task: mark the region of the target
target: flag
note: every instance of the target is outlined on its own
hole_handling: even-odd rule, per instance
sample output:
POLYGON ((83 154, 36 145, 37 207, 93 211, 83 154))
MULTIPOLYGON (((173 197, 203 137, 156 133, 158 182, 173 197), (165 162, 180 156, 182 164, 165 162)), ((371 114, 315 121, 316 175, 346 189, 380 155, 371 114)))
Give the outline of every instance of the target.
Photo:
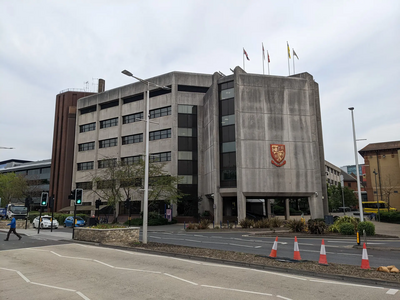
POLYGON ((243 47, 243 54, 246 56, 247 60, 250 60, 247 53, 243 47))
POLYGON ((268 63, 270 63, 270 58, 268 50, 267 49, 267 53, 268 63))
POLYGON ((297 58, 298 59, 299 59, 294 49, 293 50, 293 57, 296 56, 297 58))
POLYGON ((290 49, 288 42, 287 43, 288 56, 289 60, 290 58, 291 60, 290 49))
POLYGON ((263 43, 262 44, 262 48, 263 60, 265 60, 265 53, 263 43))

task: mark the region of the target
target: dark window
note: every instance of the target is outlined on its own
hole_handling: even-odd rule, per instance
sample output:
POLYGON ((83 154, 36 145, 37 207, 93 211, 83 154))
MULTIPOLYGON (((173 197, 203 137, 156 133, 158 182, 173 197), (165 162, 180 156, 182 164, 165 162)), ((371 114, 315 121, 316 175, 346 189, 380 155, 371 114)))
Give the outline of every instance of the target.
POLYGON ((76 188, 80 188, 86 190, 92 190, 93 183, 91 182, 77 182, 76 184, 76 188))
MULTIPOLYGON (((150 92, 150 96, 149 96, 150 98, 166 94, 171 93, 171 89, 164 89, 160 88, 160 89, 151 90, 150 92)), ((171 88, 171 86, 167 86, 170 88, 171 88)))
POLYGON ((117 160, 115 159, 104 159, 106 160, 102 160, 98 161, 98 168, 100 169, 102 168, 115 167, 117 163, 117 160))
POLYGON ((232 115, 236 114, 235 113, 234 104, 234 99, 227 99, 229 100, 224 100, 220 101, 221 116, 232 115))
POLYGON ((132 115, 123 116, 123 124, 126 124, 141 121, 143 120, 143 112, 139 112, 141 113, 130 114, 132 115))
POLYGON ((93 112, 94 112, 98 109, 97 108, 95 104, 94 106, 92 106, 80 109, 80 111, 81 115, 93 112))
POLYGON ((348 184, 348 187, 351 187, 351 183, 350 182, 346 184, 348 184))
POLYGON ((195 137, 178 137, 178 151, 197 151, 197 138, 195 137))
POLYGON ((169 138, 171 138, 171 129, 166 129, 162 130, 150 132, 149 137, 149 139, 150 141, 155 140, 169 138))
POLYGON ((100 141, 99 142, 99 148, 105 148, 110 147, 117 146, 117 138, 111 138, 113 139, 108 139, 100 141))
POLYGON ((160 153, 155 153, 150 155, 149 160, 151 162, 158 162, 171 161, 171 152, 164 152, 160 153))
POLYGON ((227 82, 220 85, 220 89, 222 90, 229 89, 234 87, 234 82, 232 81, 228 82, 227 82))
POLYGON ((116 126, 118 125, 118 117, 116 118, 114 118, 106 120, 100 121, 100 128, 103 129, 101 128, 106 128, 116 126))
POLYGON ((206 93, 208 91, 209 87, 196 86, 184 85, 178 85, 178 91, 186 92, 201 93, 206 93))
POLYGON ((35 175, 40 174, 40 169, 30 169, 32 170, 28 170, 27 173, 29 175, 35 175))
POLYGON ((125 145, 135 143, 143 142, 143 134, 138 134, 134 135, 131 135, 122 137, 122 145, 125 145))
POLYGON ((119 100, 115 100, 105 103, 100 104, 101 109, 105 109, 117 106, 119 105, 119 100))
POLYGON ((178 127, 181 128, 196 128, 197 126, 197 115, 185 114, 180 114, 179 112, 178 117, 178 127))
POLYGON ((49 167, 47 168, 41 168, 41 174, 47 174, 51 172, 51 168, 49 167))
POLYGON ((144 93, 140 93, 129 97, 123 98, 123 104, 131 103, 132 102, 139 101, 144 99, 144 93))
POLYGON ((236 152, 232 152, 228 153, 224 153, 220 156, 222 156, 222 168, 231 168, 236 167, 236 152))
POLYGON ((143 156, 139 155, 137 156, 133 156, 121 158, 121 161, 122 165, 130 165, 138 163, 141 161, 142 157, 143 156))
POLYGON ((92 160, 91 162, 87 162, 79 163, 77 164, 78 168, 78 171, 83 170, 92 170, 94 165, 94 163, 92 160))
POLYGON ((93 131, 96 129, 96 124, 95 122, 93 123, 86 124, 84 125, 80 125, 80 133, 84 132, 93 131))
POLYGON ((150 117, 150 119, 161 117, 169 115, 171 115, 171 106, 167 106, 169 107, 165 107, 152 110, 149 111, 150 117))
POLYGON ((90 142, 86 143, 80 144, 78 146, 78 151, 83 151, 94 150, 95 146, 95 142, 90 142))
POLYGON ((235 125, 228 125, 230 126, 226 126, 222 127, 222 143, 235 141, 235 125))
POLYGON ((178 175, 197 175, 198 172, 197 161, 185 161, 179 160, 178 163, 178 175))
POLYGON ((120 186, 123 187, 141 187, 142 185, 142 179, 140 178, 132 178, 128 180, 121 181, 120 186))

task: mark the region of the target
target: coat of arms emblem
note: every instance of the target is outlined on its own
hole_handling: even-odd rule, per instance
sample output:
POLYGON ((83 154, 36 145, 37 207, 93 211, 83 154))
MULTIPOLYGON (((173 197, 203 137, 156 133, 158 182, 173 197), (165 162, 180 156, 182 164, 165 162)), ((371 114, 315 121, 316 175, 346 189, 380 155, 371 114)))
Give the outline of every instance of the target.
POLYGON ((285 145, 281 144, 270 144, 270 149, 273 160, 271 160, 271 163, 278 167, 280 167, 286 164, 286 161, 284 160, 285 156, 285 145))

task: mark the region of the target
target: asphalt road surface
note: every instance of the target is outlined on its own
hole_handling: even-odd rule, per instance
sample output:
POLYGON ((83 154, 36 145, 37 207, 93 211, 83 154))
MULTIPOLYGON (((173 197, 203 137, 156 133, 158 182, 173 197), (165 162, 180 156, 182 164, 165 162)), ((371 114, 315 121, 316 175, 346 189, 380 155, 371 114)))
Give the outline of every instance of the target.
POLYGON ((31 243, 39 243, 31 237, 26 237, 19 241, 15 239, 9 241, 7 247, 14 248, 7 250, 3 248, 5 242, 1 243, 0 267, 1 299, 115 299, 228 299, 232 300, 253 299, 307 300, 334 299, 394 300, 400 298, 400 292, 395 288, 346 283, 267 271, 153 255, 124 250, 72 243, 63 243, 52 241, 53 245, 39 246, 27 246, 31 243))
MULTIPOLYGON (((203 232, 193 233, 182 233, 160 232, 148 232, 148 241, 162 243, 204 248, 233 251, 263 255, 269 255, 276 237, 262 237, 251 235, 244 233, 207 233, 203 232)), ((353 248, 357 241, 351 239, 333 239, 329 238, 324 240, 328 262, 355 265, 361 265, 362 253, 362 249, 353 248)), ((372 239, 367 241, 367 251, 370 264, 371 267, 378 267, 384 265, 400 265, 400 251, 385 250, 396 247, 400 248, 400 240, 394 240, 372 239)), ((322 238, 297 238, 302 260, 318 261, 320 253, 322 238)), ((294 252, 294 237, 281 238, 281 236, 278 240, 278 247, 277 256, 284 258, 293 258, 294 252)))

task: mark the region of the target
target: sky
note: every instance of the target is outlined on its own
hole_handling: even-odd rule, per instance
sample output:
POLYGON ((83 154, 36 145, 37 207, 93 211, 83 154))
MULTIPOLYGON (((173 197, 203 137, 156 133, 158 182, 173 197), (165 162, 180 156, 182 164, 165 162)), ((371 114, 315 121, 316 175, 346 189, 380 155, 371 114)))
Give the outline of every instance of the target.
MULTIPOLYGON (((336 1, 202 0, 146 0, 126 0, 106 1, 96 0, 18 1, 0 0, 0 147, 11 147, 15 149, 0 149, 0 161, 11 159, 42 160, 51 158, 56 94, 67 89, 80 89, 92 92, 97 91, 97 78, 105 79, 107 90, 132 83, 132 79, 120 73, 126 68, 136 76, 144 79, 175 71, 212 74, 219 71, 227 75, 237 66, 243 67, 243 47, 251 60, 245 62, 246 73, 263 74, 262 42, 270 57, 270 75, 289 76, 287 45, 295 49, 298 57, 290 60, 290 72, 293 73, 293 60, 296 73, 309 72, 319 85, 325 159, 339 167, 355 164, 354 144, 351 112, 347 109, 353 106, 358 151, 370 143, 400 140, 400 0, 369 1, 336 1)), ((267 75, 269 66, 265 60, 264 67, 267 75)), ((358 155, 358 163, 363 163, 362 157, 358 155)))

